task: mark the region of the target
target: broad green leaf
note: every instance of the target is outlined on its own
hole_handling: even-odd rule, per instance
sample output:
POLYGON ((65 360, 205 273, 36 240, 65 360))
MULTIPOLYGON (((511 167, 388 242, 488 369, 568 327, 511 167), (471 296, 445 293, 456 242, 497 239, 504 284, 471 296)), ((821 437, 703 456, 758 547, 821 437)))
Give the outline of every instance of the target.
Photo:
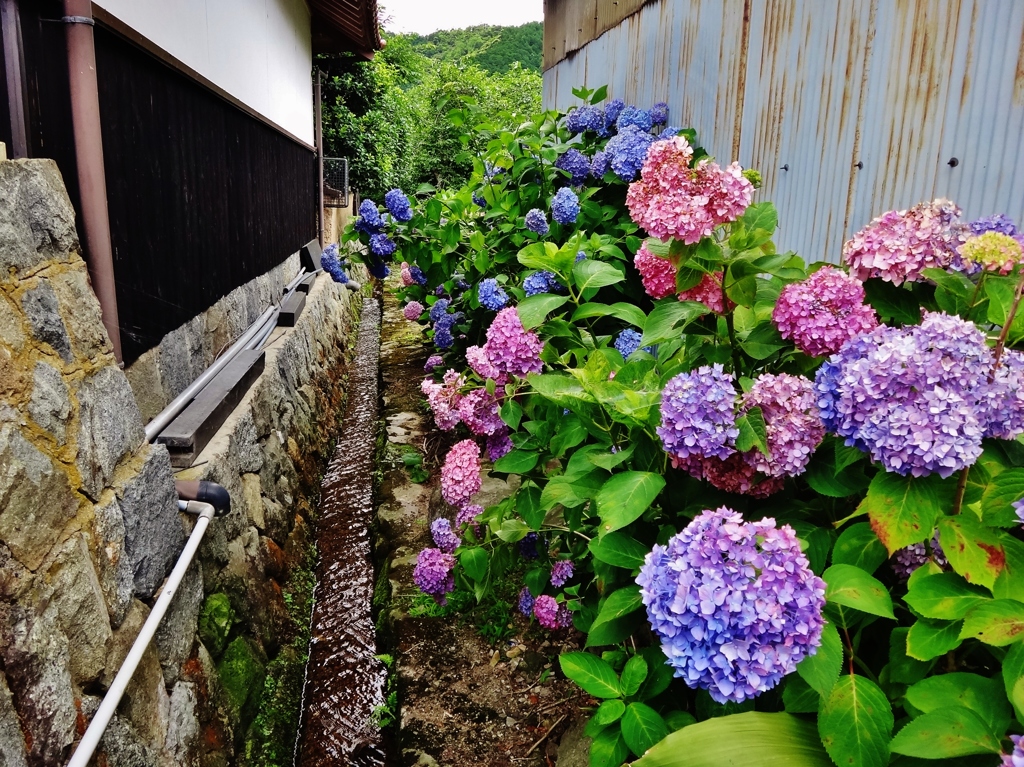
POLYGON ((838 471, 834 470, 834 464, 829 460, 817 457, 823 452, 819 450, 812 459, 804 476, 811 488, 822 495, 837 498, 844 498, 862 493, 869 484, 869 480, 861 465, 852 465, 838 471))
POLYGON ((962 577, 954 573, 943 572, 925 576, 911 582, 905 600, 917 613, 926 618, 946 620, 960 620, 973 608, 989 598, 985 589, 967 583, 962 577))
POLYGON ((513 543, 522 539, 530 532, 530 528, 521 521, 516 519, 507 519, 502 522, 500 529, 495 533, 503 541, 507 543, 513 543))
POLYGON ((953 570, 963 576, 968 582, 991 588, 1005 565, 1005 553, 996 533, 967 514, 962 514, 956 517, 947 517, 940 520, 938 525, 940 542, 945 556, 953 570))
POLYGON ((974 638, 990 645, 1003 646, 1024 640, 1024 603, 1009 599, 999 599, 983 602, 975 606, 966 614, 960 635, 962 639, 974 638))
POLYGON ((592 302, 588 302, 579 306, 571 317, 571 322, 575 324, 583 319, 602 316, 614 316, 642 330, 648 317, 636 306, 625 302, 618 302, 610 305, 592 302))
POLYGON ((639 649, 639 653, 647 661, 648 673, 635 695, 637 700, 649 700, 659 695, 668 689, 674 676, 674 670, 668 663, 659 645, 639 649))
POLYGON ((986 524, 1003 527, 1013 527, 1021 523, 1011 503, 1024 497, 1024 469, 1009 469, 1000 473, 991 480, 984 491, 981 500, 981 518, 986 524))
POLYGON ((629 749, 623 737, 619 726, 615 724, 602 731, 594 737, 589 750, 589 767, 620 767, 629 755, 629 749))
POLYGON ((948 621, 920 618, 910 628, 907 637, 907 654, 913 658, 922 661, 927 661, 940 656, 956 648, 961 644, 960 634, 962 626, 962 621, 948 621))
POLYGON ((592 719, 600 725, 607 725, 619 720, 625 710, 625 703, 620 699, 611 699, 603 701, 593 714, 592 719))
POLYGON ((759 325, 744 338, 739 340, 739 345, 748 355, 757 360, 764 360, 785 347, 788 343, 783 340, 778 331, 771 322, 766 322, 759 325))
POLYGON ((501 473, 518 474, 523 474, 528 472, 535 467, 540 456, 535 452, 520 450, 513 450, 499 459, 493 464, 493 470, 501 473))
POLYGON ((820 707, 821 697, 799 674, 792 674, 786 677, 782 695, 785 711, 792 714, 811 713, 816 715, 820 707))
POLYGON ((643 703, 635 702, 629 704, 621 720, 622 734, 629 748, 636 754, 641 755, 668 735, 669 731, 663 719, 655 710, 643 703))
POLYGON ((580 418, 571 414, 559 420, 557 432, 550 442, 550 448, 553 455, 560 458, 566 451, 576 447, 586 440, 588 433, 580 418))
MULTIPOLYGON (((504 423, 514 430, 518 428, 520 422, 523 415, 522 407, 518 403, 513 400, 509 399, 502 405, 499 413, 501 418, 504 423)), ((494 379, 488 379, 489 381, 494 379)))
POLYGON ((572 409, 583 403, 593 403, 594 399, 587 393, 576 379, 568 375, 554 374, 533 374, 528 376, 528 380, 534 391, 560 407, 572 409))
POLYGON ((573 268, 573 278, 578 290, 582 291, 591 288, 598 288, 618 283, 625 279, 624 275, 612 265, 604 262, 591 259, 585 259, 576 264, 573 268))
POLYGON ((909 633, 909 629, 905 627, 899 627, 890 632, 889 662, 882 674, 888 674, 888 682, 895 684, 911 685, 920 681, 931 671, 933 663, 920 661, 910 656, 907 652, 907 641, 909 633))
POLYGON ((480 547, 466 548, 460 553, 459 558, 460 563, 463 569, 470 578, 477 583, 482 582, 486 579, 487 575, 489 560, 486 550, 480 547))
POLYGON ((892 739, 891 750, 895 753, 930 759, 946 758, 984 753, 1001 753, 999 739, 990 731, 990 727, 979 716, 969 709, 961 706, 949 706, 936 709, 913 720, 892 739))
POLYGON ((759 407, 755 407, 735 420, 740 433, 736 439, 736 449, 741 452, 746 452, 756 447, 763 455, 768 456, 769 452, 767 444, 767 430, 762 411, 759 407))
POLYGON ((529 484, 529 486, 522 487, 516 497, 516 510, 530 528, 535 531, 539 531, 548 510, 541 503, 541 491, 539 487, 529 484))
POLYGON ((835 767, 822 747, 815 725, 787 713, 746 712, 711 719, 693 724, 672 733, 652 748, 640 759, 632 763, 632 767, 722 767, 728 765, 739 767, 835 767))
POLYGON ((1018 722, 1024 722, 1024 644, 1017 643, 1013 645, 1009 650, 1003 660, 1001 673, 1006 695, 1014 709, 1018 722))
POLYGON ((674 710, 664 714, 664 721, 671 731, 676 731, 693 724, 697 721, 694 716, 688 712, 674 710))
POLYGON ((541 495, 541 506, 548 510, 558 503, 568 508, 574 508, 582 505, 592 498, 604 483, 605 472, 596 469, 588 473, 570 476, 566 475, 553 477, 544 485, 541 495))
POLYGON ((631 458, 636 448, 636 442, 626 447, 618 450, 617 452, 599 453, 595 453, 588 455, 589 459, 594 465, 604 469, 610 471, 631 458))
POLYGON ((674 299, 668 299, 655 305, 646 321, 640 345, 642 347, 680 338, 685 324, 708 313, 710 309, 702 303, 690 301, 678 301, 674 299))
POLYGON ((543 270, 551 270, 555 268, 555 258, 558 252, 558 246, 550 242, 536 242, 526 246, 517 253, 518 262, 529 268, 543 270))
POLYGON ((963 706, 975 712, 982 720, 991 724, 994 732, 1002 732, 1009 723, 1011 712, 1003 690, 1002 678, 988 678, 974 673, 954 672, 927 677, 908 688, 905 694, 906 700, 923 714, 947 706, 963 706))
POLYGON ((822 632, 822 642, 815 654, 805 657, 797 666, 797 673, 820 695, 827 696, 839 678, 842 668, 844 653, 843 645, 837 630, 832 623, 826 623, 822 632))
POLYGON ((648 673, 648 666, 646 661, 641 655, 635 655, 627 661, 620 676, 620 686, 623 697, 629 697, 635 695, 646 678, 648 673))
POLYGON ((620 588, 608 595, 601 605, 599 612, 587 635, 586 647, 610 645, 623 640, 635 629, 637 621, 623 621, 622 619, 636 612, 643 607, 638 585, 631 585, 620 588))
POLYGON ((826 598, 828 602, 853 608, 874 615, 895 619, 892 606, 892 601, 888 591, 884 585, 864 570, 853 565, 837 564, 828 568, 823 575, 826 586, 826 598))
MULTIPOLYGON (((727 278, 727 283, 726 294, 730 300, 739 305, 749 307, 755 303, 757 290, 757 279, 752 275, 731 281, 731 278, 727 278)), ((730 267, 730 273, 734 270, 730 267)))
POLYGON ((650 549, 626 534, 621 532, 612 532, 590 541, 588 547, 595 559, 614 566, 632 570, 640 567, 650 549))
POLYGON ((832 563, 854 565, 869 573, 873 573, 889 556, 869 524, 865 522, 858 522, 847 528, 841 533, 832 550, 832 563))
POLYGON ((847 675, 840 678, 827 697, 822 699, 818 720, 818 730, 826 750, 836 763, 856 767, 885 767, 889 759, 889 742, 894 724, 894 718, 890 704, 882 690, 868 679, 854 675, 847 675))
POLYGON ((515 307, 524 328, 531 329, 543 324, 549 313, 565 304, 570 299, 566 296, 562 296, 549 293, 544 293, 525 298, 515 307))
POLYGON ((890 554, 911 544, 923 541, 931 537, 944 508, 951 505, 951 487, 935 474, 924 477, 904 477, 890 472, 879 472, 872 480, 862 506, 868 513, 872 528, 890 554))
POLYGON ((871 278, 864 283, 865 293, 867 301, 878 313, 882 318, 893 318, 904 324, 911 325, 920 323, 921 319, 919 303, 909 291, 877 278, 871 278))
POLYGON ((652 472, 627 471, 613 476, 601 487, 596 496, 597 512, 601 518, 600 531, 602 535, 626 526, 641 516, 650 506, 665 486, 665 480, 662 475, 652 472))
POLYGON ((573 681, 586 692, 598 698, 616 698, 620 696, 620 692, 617 675, 608 663, 595 655, 585 652, 562 653, 559 657, 560 666, 565 676, 573 681))
MULTIPOLYGON (((778 222, 778 215, 774 204, 769 202, 750 204, 739 220, 747 232, 762 230, 771 235, 776 229, 778 222)), ((755 244, 748 247, 756 247, 755 244)))
POLYGON ((1024 599, 1024 555, 1024 544, 1006 532, 1000 534, 1000 539, 1005 555, 1005 562, 1002 570, 992 588, 992 594, 995 598, 1024 599))

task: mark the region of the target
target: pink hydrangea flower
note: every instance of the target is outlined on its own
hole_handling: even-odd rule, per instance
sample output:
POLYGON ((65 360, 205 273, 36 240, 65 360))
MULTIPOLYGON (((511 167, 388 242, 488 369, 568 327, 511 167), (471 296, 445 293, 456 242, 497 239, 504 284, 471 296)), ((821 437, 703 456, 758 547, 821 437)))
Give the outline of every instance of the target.
POLYGON ((550 630, 555 630, 568 627, 571 623, 571 614, 564 605, 559 605, 553 596, 541 595, 533 603, 533 612, 540 625, 550 630))
POLYGON ((966 225, 956 221, 962 211, 951 200, 939 198, 930 202, 922 202, 905 211, 895 210, 887 212, 876 218, 843 245, 843 258, 853 276, 863 281, 870 278, 879 278, 897 285, 920 280, 922 271, 927 268, 947 268, 953 263, 958 247, 965 242, 970 230, 966 225))
POLYGON ((403 261, 401 264, 401 272, 400 270, 402 284, 407 287, 416 283, 411 274, 411 269, 409 264, 403 261))
POLYGON ((963 260, 969 264, 977 264, 983 269, 989 271, 996 271, 1004 275, 1008 274, 1014 266, 1024 260, 1024 254, 1021 243, 1015 238, 999 232, 989 231, 977 236, 971 237, 956 250, 963 260))
POLYGON ((742 398, 742 409, 744 413, 754 408, 760 408, 766 424, 768 457, 755 448, 748 458, 757 471, 770 477, 796 476, 804 472, 814 451, 824 438, 825 428, 818 409, 813 382, 806 378, 783 373, 778 375, 764 374, 757 378, 750 389, 742 398))
POLYGON ((468 502, 476 492, 480 490, 482 483, 480 472, 480 449, 474 441, 468 439, 456 443, 450 450, 441 471, 441 490, 443 498, 448 504, 458 507, 468 502))
POLYGON ((539 373, 543 367, 540 356, 544 344, 535 332, 524 329, 523 325, 515 308, 509 307, 498 312, 487 331, 487 340, 483 347, 470 347, 467 351, 467 360, 471 368, 481 377, 494 379, 497 384, 502 385, 508 381, 509 375, 524 376, 530 373, 539 373))
POLYGON ((499 415, 499 407, 497 399, 488 393, 486 389, 481 388, 471 391, 462 398, 459 407, 459 411, 462 421, 473 434, 488 437, 504 425, 499 415))
POLYGON ((502 374, 493 364, 488 356, 487 348, 478 346, 472 346, 467 348, 466 353, 466 357, 469 367, 483 379, 493 379, 500 384, 506 381, 501 380, 502 374))
POLYGON ((414 300, 409 302, 403 309, 403 316, 410 321, 415 321, 419 319, 425 309, 420 302, 414 300))
POLYGON ((429 378, 424 379, 421 385, 421 391, 425 395, 434 414, 435 422, 440 429, 447 430, 453 429, 460 421, 461 414, 459 409, 462 398, 460 390, 465 383, 465 378, 454 370, 449 369, 444 375, 443 382, 439 384, 429 378))
POLYGON ((792 340, 799 350, 811 356, 822 356, 835 353, 847 340, 872 330, 880 324, 873 308, 864 303, 865 294, 862 283, 834 267, 823 267, 804 281, 787 285, 782 290, 773 312, 772 319, 783 338, 792 340))
POLYGON ((683 301, 694 301, 702 303, 717 314, 725 314, 725 302, 723 298, 722 281, 724 277, 724 273, 720 271, 717 275, 705 274, 697 285, 684 291, 678 292, 678 300, 683 301))
POLYGON ((634 264, 640 273, 645 291, 653 298, 658 299, 666 297, 675 293, 677 268, 672 262, 654 255, 643 243, 634 258, 634 264))

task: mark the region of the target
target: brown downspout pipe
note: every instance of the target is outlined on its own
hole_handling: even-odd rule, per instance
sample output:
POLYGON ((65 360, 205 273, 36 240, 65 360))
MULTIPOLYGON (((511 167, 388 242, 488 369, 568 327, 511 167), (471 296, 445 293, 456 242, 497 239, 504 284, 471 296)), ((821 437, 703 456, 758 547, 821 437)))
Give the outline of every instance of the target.
POLYGON ((321 79, 321 70, 314 68, 315 78, 314 90, 315 108, 315 125, 318 178, 318 236, 321 250, 325 245, 324 184, 324 172, 322 128, 321 79))
POLYGON ((116 359, 121 365, 122 359, 105 178, 91 0, 64 0, 64 21, 66 25, 72 119, 77 164, 84 249, 93 289, 100 303, 103 322, 111 341, 116 359))

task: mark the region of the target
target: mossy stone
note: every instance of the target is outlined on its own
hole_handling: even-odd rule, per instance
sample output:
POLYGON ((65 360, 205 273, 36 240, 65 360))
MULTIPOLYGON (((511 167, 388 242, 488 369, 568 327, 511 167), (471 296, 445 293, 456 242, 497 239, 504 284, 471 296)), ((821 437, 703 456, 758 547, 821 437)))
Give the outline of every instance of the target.
POLYGON ((200 639, 213 656, 220 656, 226 645, 229 634, 235 619, 235 614, 231 606, 229 598, 225 593, 214 593, 207 597, 201 609, 198 625, 200 639))
POLYGON ((238 637, 229 644, 217 666, 218 675, 229 702, 243 723, 250 721, 254 716, 262 695, 266 673, 264 659, 254 641, 246 637, 238 637))

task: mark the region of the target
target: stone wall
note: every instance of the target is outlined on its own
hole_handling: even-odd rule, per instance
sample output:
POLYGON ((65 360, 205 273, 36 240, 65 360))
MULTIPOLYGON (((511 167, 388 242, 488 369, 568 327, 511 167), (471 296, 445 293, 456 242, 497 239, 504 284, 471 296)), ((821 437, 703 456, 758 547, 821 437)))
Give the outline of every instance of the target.
MULTIPOLYGON (((0 765, 63 765, 121 664, 182 547, 193 521, 178 513, 167 451, 144 441, 143 425, 280 293, 280 285, 297 270, 297 258, 238 290, 138 360, 126 375, 116 366, 79 250, 72 210, 55 164, 44 160, 0 161, 0 765)), ((222 765, 237 763, 249 724, 259 707, 265 665, 281 653, 296 630, 287 610, 288 577, 308 553, 307 536, 319 469, 334 433, 335 413, 344 394, 344 356, 359 297, 319 277, 296 328, 276 331, 268 348, 265 372, 186 476, 214 479, 232 492, 232 513, 212 522, 198 559, 183 583, 151 649, 147 652, 103 743, 107 765, 222 765)))

